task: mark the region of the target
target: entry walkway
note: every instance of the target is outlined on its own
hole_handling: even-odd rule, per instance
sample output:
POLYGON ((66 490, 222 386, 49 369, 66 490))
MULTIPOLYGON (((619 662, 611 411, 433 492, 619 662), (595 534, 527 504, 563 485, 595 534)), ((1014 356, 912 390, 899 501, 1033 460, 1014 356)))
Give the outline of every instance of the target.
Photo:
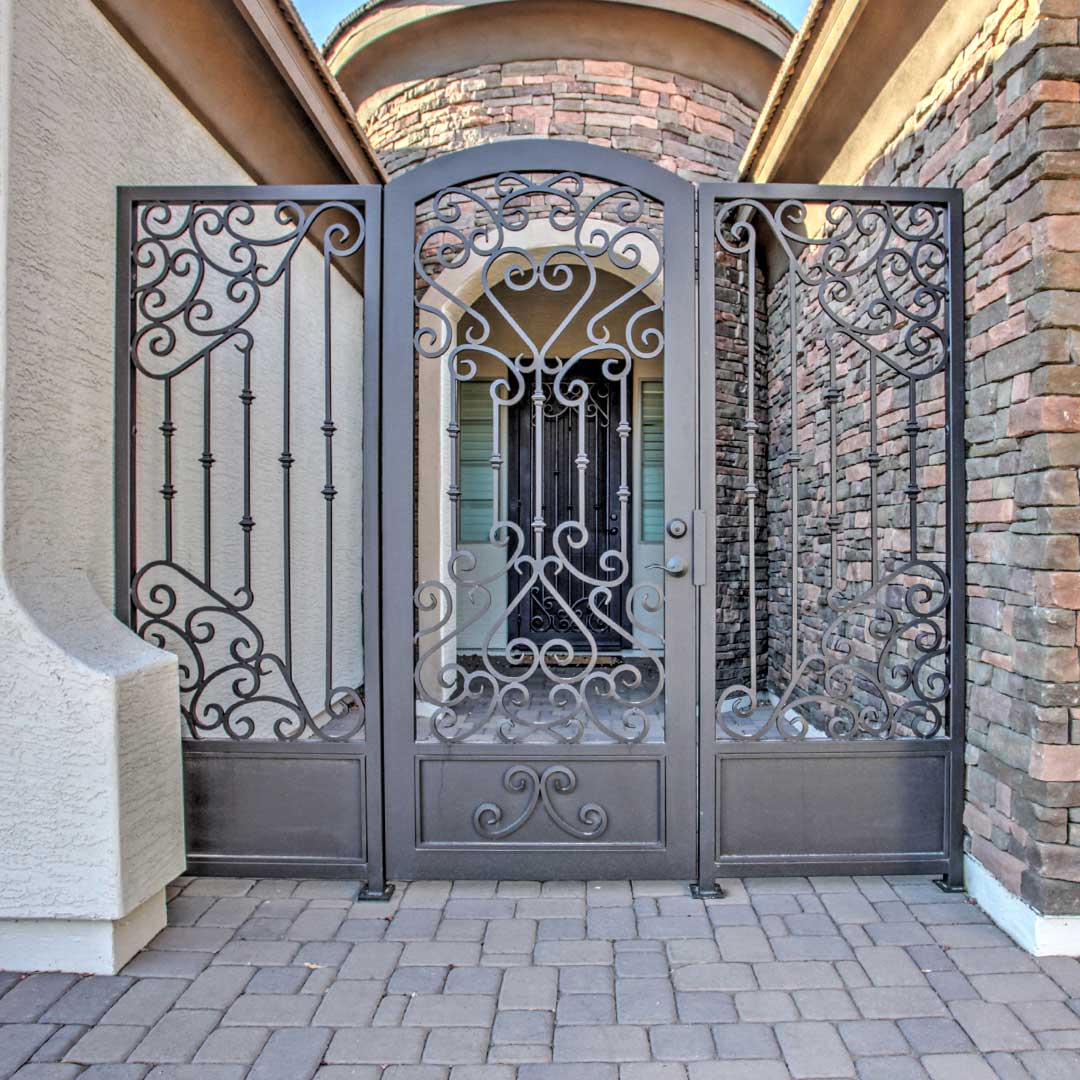
POLYGON ((170 926, 117 977, 48 974, 0 977, 0 1076, 31 1080, 276 1080, 774 1080, 857 1076, 863 1080, 1015 1080, 1077 1080, 1080 1069, 1080 962, 1066 958, 1032 959, 961 895, 944 895, 925 877, 733 880, 723 900, 693 900, 684 884, 663 882, 523 883, 414 883, 385 903, 354 903, 355 885, 338 882, 182 878, 170 890, 170 926))

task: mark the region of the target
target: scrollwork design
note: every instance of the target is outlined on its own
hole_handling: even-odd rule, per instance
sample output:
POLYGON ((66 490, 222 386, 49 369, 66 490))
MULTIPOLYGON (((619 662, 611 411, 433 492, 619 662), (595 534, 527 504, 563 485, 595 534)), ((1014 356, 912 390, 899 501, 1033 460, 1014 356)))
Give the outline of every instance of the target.
MULTIPOLYGON (((419 288, 414 346, 418 362, 445 364, 451 387, 475 379, 483 364, 496 365, 500 374, 489 384, 495 440, 506 427, 508 408, 533 408, 539 430, 545 413, 564 409, 576 415, 580 434, 587 416, 616 424, 623 451, 613 543, 597 557, 595 572, 574 564, 570 556, 588 544, 583 479, 591 464, 581 434, 574 463, 579 479, 574 518, 556 523, 544 520, 538 508, 526 529, 507 516, 497 491, 501 454, 496 443, 491 454, 495 493, 488 542, 506 556, 494 571, 470 547, 454 547, 439 574, 418 584, 413 599, 419 619, 414 680, 419 703, 427 709, 431 735, 447 744, 479 739, 516 743, 538 740, 572 743, 587 737, 626 743, 645 740, 663 700, 662 588, 641 581, 625 591, 625 618, 613 609, 612 592, 631 582, 630 478, 626 466, 631 426, 629 389, 635 361, 662 355, 664 333, 649 321, 662 314, 662 303, 652 295, 663 268, 663 244, 647 198, 632 188, 592 181, 572 172, 538 178, 504 172, 482 190, 453 185, 435 194, 415 243, 414 266, 419 288), (566 295, 555 327, 541 340, 507 301, 529 293, 566 295), (510 634, 510 619, 526 600, 548 629, 564 634, 541 642, 510 634), (440 280, 443 273, 468 268, 478 282, 483 308, 440 280), (584 321, 586 345, 561 356, 557 343, 574 320, 584 321), (634 657, 605 665, 595 634, 600 629, 634 657), (482 634, 478 670, 467 670, 458 653, 468 633, 482 634), (532 222, 543 222, 557 241, 540 252, 527 243, 526 229, 532 222), (614 299, 594 302, 599 273, 610 272, 623 286, 614 299), (602 391, 594 394, 580 373, 587 363, 600 370, 602 391), (495 347, 495 319, 516 343, 512 351, 495 347), (571 603, 561 581, 580 584, 585 598, 571 603), (500 634, 507 639, 496 662, 492 647, 500 634)), ((456 535, 458 485, 452 478, 447 492, 456 535)), ((456 393, 452 392, 448 436, 457 438, 456 393)), ((532 484, 543 484, 537 467, 532 484)))
POLYGON ((329 551, 332 541, 332 441, 336 428, 330 410, 331 359, 329 282, 332 268, 362 250, 367 230, 361 206, 334 199, 308 205, 287 198, 269 204, 241 199, 204 201, 196 198, 136 202, 132 222, 129 358, 137 395, 157 383, 162 389, 164 557, 145 558, 135 566, 130 588, 134 630, 150 643, 179 655, 181 713, 189 738, 204 738, 348 741, 365 728, 364 688, 338 684, 334 677, 331 629, 333 570, 327 558, 325 676, 317 707, 306 700, 291 662, 290 600, 285 596, 282 640, 271 644, 258 620, 253 577, 253 419, 255 354, 261 344, 252 321, 272 292, 283 297, 284 341, 273 346, 285 355, 283 370, 274 373, 284 405, 283 448, 276 460, 282 471, 285 563, 289 563, 290 470, 296 460, 290 440, 289 329, 291 274, 300 245, 309 245, 316 264, 321 257, 324 289, 324 366, 318 390, 326 392, 326 412, 319 439, 325 441, 326 481, 321 491, 327 508, 324 539, 329 551), (202 566, 197 569, 187 547, 174 540, 174 509, 184 473, 173 464, 184 422, 199 430, 202 504, 197 516, 203 550, 202 566), (238 506, 240 581, 226 591, 211 582, 221 527, 212 523, 212 476, 221 474, 224 465, 229 499, 238 506), (212 417, 222 405, 214 377, 226 369, 239 381, 243 420, 239 437, 225 448, 213 441, 212 417), (193 407, 192 392, 201 380, 202 399, 193 407), (185 394, 186 411, 176 405, 185 394))
POLYGON ((814 735, 838 739, 863 737, 888 738, 906 733, 929 740, 942 733, 950 680, 944 621, 949 595, 948 577, 938 564, 919 560, 905 565, 850 602, 835 602, 838 611, 822 633, 820 648, 805 656, 777 701, 767 704, 756 689, 745 686, 730 686, 717 701, 716 720, 719 731, 730 739, 750 741, 773 737, 798 741, 814 735), (864 620, 866 638, 876 646, 877 660, 872 663, 854 656, 849 627, 856 616, 864 620), (801 691, 804 680, 814 680, 820 692, 801 691), (903 639, 911 655, 897 656, 898 646, 903 639))
POLYGON ((525 801, 515 816, 504 824, 504 811, 495 802, 483 802, 473 810, 472 821, 475 831, 485 839, 503 839, 514 834, 531 820, 538 806, 542 805, 548 817, 563 832, 577 839, 588 840, 599 838, 607 829, 609 822, 608 811, 598 803, 586 802, 579 807, 576 814, 578 825, 564 817, 554 801, 553 794, 568 795, 575 791, 578 783, 576 772, 564 764, 548 766, 541 774, 532 766, 520 764, 510 767, 504 774, 502 782, 504 789, 511 794, 526 794, 525 801))
POLYGON ((946 208, 929 203, 857 202, 837 199, 824 206, 822 235, 809 235, 804 229, 809 216, 807 202, 788 198, 772 208, 759 200, 742 197, 725 203, 716 215, 715 236, 725 252, 742 256, 761 230, 750 222, 759 217, 785 254, 788 266, 802 284, 813 288, 823 311, 839 330, 908 380, 922 380, 941 373, 949 363, 949 347, 947 266, 949 259, 946 208), (876 287, 870 291, 858 288, 862 280, 872 280, 876 287))

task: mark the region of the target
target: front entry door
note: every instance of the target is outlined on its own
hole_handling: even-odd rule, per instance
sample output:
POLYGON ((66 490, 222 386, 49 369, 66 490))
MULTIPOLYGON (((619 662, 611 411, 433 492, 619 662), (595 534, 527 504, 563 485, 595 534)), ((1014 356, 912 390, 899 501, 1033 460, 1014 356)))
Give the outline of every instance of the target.
POLYGON ((437 159, 394 180, 387 188, 383 332, 383 613, 387 872, 396 877, 602 878, 694 876, 697 830, 695 590, 691 565, 696 481, 693 190, 688 182, 626 153, 543 139, 492 145, 437 159))
MULTIPOLYGON (((543 377, 544 403, 539 413, 526 398, 509 409, 508 510, 524 536, 529 534, 536 489, 541 492, 541 515, 545 521, 565 521, 579 515, 579 476, 574 461, 581 447, 589 462, 584 472, 584 498, 580 500, 587 538, 583 546, 565 551, 572 568, 557 596, 539 583, 534 584, 511 613, 509 633, 514 637, 527 637, 538 645, 550 640, 567 639, 575 648, 622 652, 630 626, 625 602, 633 579, 633 563, 619 584, 609 585, 610 593, 594 598, 591 581, 605 576, 600 560, 621 534, 618 490, 623 470, 620 442, 617 387, 600 371, 600 360, 579 365, 585 400, 584 409, 563 401, 553 375, 543 377), (599 599, 603 611, 594 614, 591 602, 599 599)), ((543 556, 556 556, 553 532, 545 531, 543 556)), ((551 370, 561 370, 564 360, 546 361, 551 370)))

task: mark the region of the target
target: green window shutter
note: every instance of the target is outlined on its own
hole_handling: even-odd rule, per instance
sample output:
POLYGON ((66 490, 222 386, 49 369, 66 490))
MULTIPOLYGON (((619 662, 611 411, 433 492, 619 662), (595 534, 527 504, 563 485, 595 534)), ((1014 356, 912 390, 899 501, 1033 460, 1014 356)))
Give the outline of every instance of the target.
POLYGON ((641 508, 641 541, 648 543, 663 543, 664 505, 664 399, 663 382, 659 380, 642 381, 640 414, 641 434, 640 468, 641 508))
POLYGON ((493 427, 492 401, 489 382, 470 382, 459 384, 459 471, 461 495, 459 505, 459 543, 487 543, 492 522, 492 471, 491 462, 493 427))

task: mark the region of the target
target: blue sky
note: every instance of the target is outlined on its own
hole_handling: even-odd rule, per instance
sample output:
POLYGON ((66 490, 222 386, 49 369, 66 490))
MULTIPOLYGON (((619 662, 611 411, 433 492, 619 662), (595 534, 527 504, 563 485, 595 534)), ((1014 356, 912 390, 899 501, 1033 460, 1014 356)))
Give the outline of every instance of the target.
MULTIPOLYGON (((359 0, 293 0, 316 43, 321 46, 337 24, 359 5, 359 0)), ((769 5, 797 26, 801 22, 810 0, 765 0, 769 5)))

